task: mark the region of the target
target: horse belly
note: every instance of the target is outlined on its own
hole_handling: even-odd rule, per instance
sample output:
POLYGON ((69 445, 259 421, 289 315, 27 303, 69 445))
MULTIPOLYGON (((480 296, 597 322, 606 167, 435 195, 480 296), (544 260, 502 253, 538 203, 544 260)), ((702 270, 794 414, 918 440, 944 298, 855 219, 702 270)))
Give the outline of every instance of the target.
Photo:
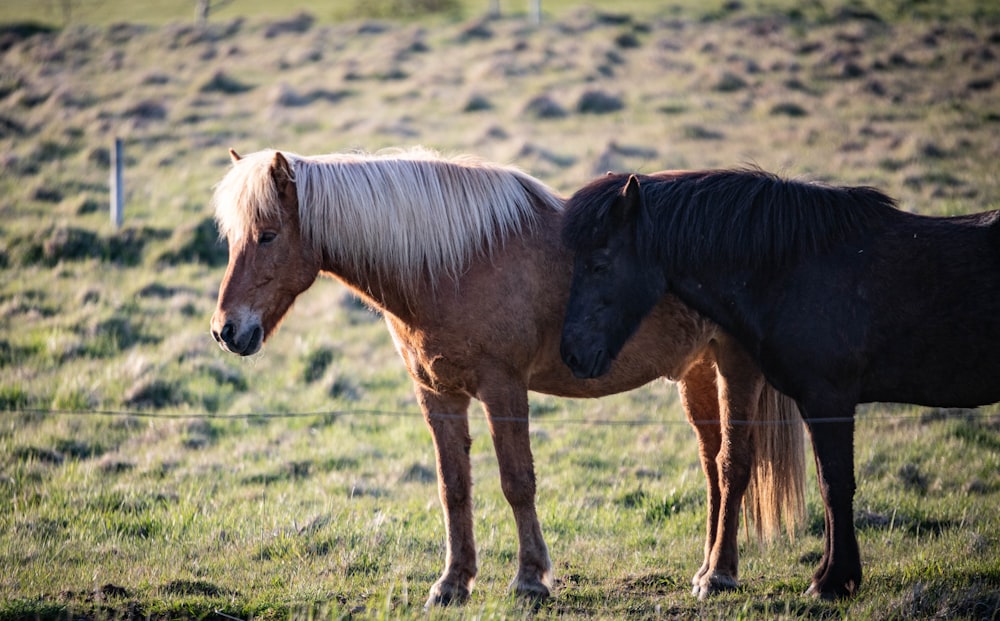
POLYGON ((926 350, 922 355, 882 357, 872 359, 862 383, 861 402, 895 402, 937 407, 976 407, 1000 401, 1000 350, 980 356, 966 348, 950 348, 945 346, 932 350, 926 350))

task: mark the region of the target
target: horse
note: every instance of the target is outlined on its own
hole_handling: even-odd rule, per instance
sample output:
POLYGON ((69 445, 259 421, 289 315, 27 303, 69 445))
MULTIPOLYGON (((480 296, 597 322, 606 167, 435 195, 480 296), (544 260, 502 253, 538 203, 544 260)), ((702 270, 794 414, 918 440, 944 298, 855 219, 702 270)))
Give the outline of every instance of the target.
POLYGON ((579 377, 601 377, 665 295, 673 295, 718 324, 745 348, 773 387, 796 400, 811 437, 825 512, 824 551, 807 592, 827 599, 854 595, 861 583, 861 562, 853 521, 854 472, 853 467, 854 414, 857 403, 895 402, 944 407, 972 407, 1000 401, 1000 211, 952 217, 921 216, 900 210, 894 200, 872 187, 835 186, 787 179, 753 168, 610 176, 592 181, 567 200, 562 240, 574 252, 574 273, 561 342, 562 357, 579 377))
POLYGON ((572 270, 571 257, 558 240, 564 199, 521 170, 465 156, 446 158, 423 148, 310 156, 267 150, 242 157, 230 150, 233 162, 211 198, 220 235, 228 241, 229 260, 211 322, 211 333, 224 350, 243 356, 254 355, 274 332, 295 299, 321 275, 333 277, 383 316, 410 378, 436 453, 439 498, 444 514, 446 549, 444 571, 430 589, 427 606, 462 602, 469 596, 477 573, 472 510, 468 407, 473 397, 482 403, 497 457, 502 491, 514 514, 519 545, 517 573, 509 588, 517 594, 536 601, 549 597, 553 586, 552 566, 536 512, 536 482, 529 440, 529 390, 566 397, 592 398, 632 389, 661 377, 678 382, 683 407, 697 435, 708 494, 704 562, 692 582, 699 597, 737 586, 738 524, 741 500, 757 527, 767 535, 803 515, 804 430, 793 402, 766 384, 759 370, 729 335, 670 296, 659 303, 603 378, 578 380, 561 361, 558 346, 572 270))

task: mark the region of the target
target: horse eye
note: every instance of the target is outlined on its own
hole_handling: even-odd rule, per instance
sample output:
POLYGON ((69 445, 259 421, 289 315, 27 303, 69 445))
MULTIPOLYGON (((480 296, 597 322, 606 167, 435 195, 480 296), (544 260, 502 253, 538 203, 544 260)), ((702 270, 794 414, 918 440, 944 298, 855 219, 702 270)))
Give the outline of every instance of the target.
POLYGON ((608 271, 608 261, 603 257, 596 257, 589 262, 588 267, 589 271, 594 274, 602 274, 608 271))
POLYGON ((269 231, 265 231, 260 233, 258 237, 258 243, 263 245, 271 242, 277 237, 276 233, 269 231))

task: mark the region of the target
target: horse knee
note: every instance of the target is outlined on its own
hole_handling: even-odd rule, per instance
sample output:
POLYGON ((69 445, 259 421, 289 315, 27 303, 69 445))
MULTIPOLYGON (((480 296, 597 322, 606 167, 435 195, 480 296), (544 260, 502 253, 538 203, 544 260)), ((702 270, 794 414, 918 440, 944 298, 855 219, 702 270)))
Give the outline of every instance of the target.
POLYGON ((536 482, 533 470, 526 473, 522 472, 516 474, 501 472, 501 487, 505 497, 512 506, 518 506, 534 503, 536 488, 536 482))
POLYGON ((529 452, 528 456, 507 454, 505 459, 499 459, 499 471, 501 483, 501 488, 508 502, 515 506, 527 502, 533 502, 536 489, 536 481, 532 459, 529 452))
POLYGON ((727 485, 736 482, 744 483, 750 479, 750 465, 748 459, 737 459, 731 454, 720 454, 717 460, 717 466, 720 477, 727 485))

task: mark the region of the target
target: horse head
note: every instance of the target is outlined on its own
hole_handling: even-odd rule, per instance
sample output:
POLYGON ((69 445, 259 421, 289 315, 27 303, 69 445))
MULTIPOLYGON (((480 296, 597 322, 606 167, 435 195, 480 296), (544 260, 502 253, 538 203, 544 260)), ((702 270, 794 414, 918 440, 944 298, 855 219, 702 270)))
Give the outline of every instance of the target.
POLYGON ((569 300, 564 321, 560 351, 563 360, 578 378, 593 378, 607 373, 614 359, 645 317, 665 293, 666 283, 662 269, 651 269, 643 262, 637 247, 637 227, 641 226, 645 208, 638 177, 630 174, 619 191, 623 174, 595 181, 568 200, 562 241, 574 252, 574 266, 569 300), (609 187, 615 190, 609 195, 609 187))
POLYGON ((227 239, 229 254, 228 266, 220 288, 217 306, 211 320, 211 333, 223 349, 244 356, 256 353, 277 327, 297 296, 311 286, 320 270, 320 253, 309 244, 303 244, 299 222, 299 207, 293 167, 279 151, 265 161, 260 153, 243 158, 230 149, 234 167, 220 184, 215 196, 216 216, 221 232, 227 239))

